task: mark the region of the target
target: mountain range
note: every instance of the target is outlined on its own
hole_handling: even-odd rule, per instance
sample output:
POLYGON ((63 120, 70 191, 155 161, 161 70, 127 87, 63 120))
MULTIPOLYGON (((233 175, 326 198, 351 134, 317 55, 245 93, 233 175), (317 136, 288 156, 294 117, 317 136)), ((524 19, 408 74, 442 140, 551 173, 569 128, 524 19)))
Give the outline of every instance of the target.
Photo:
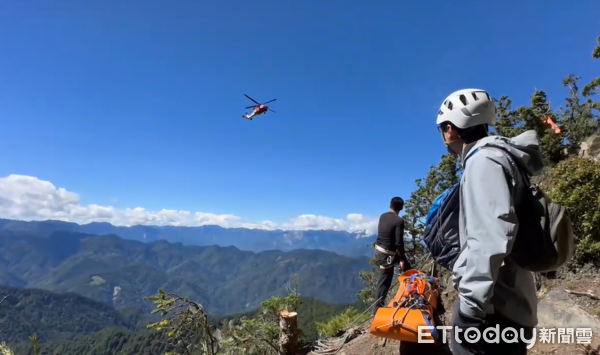
POLYGON ((140 308, 148 311, 152 305, 142 297, 153 295, 161 288, 202 303, 209 313, 217 316, 250 311, 258 307, 262 301, 271 297, 286 294, 290 275, 296 274, 299 280, 298 289, 301 296, 338 304, 354 303, 356 294, 363 286, 358 277, 358 272, 369 267, 369 257, 347 257, 329 251, 300 249, 285 252, 276 250, 257 252, 243 251, 235 247, 205 246, 188 246, 163 240, 148 242, 124 239, 114 234, 97 235, 61 230, 60 226, 78 226, 59 222, 16 222, 3 220, 0 230, 0 285, 16 287, 33 287, 59 292, 73 292, 117 307, 140 308))
POLYGON ((213 225, 194 227, 172 226, 155 226, 137 225, 129 227, 117 226, 102 222, 95 222, 81 225, 75 223, 51 220, 43 221, 25 221, 0 219, 0 230, 8 230, 34 233, 39 236, 46 236, 50 233, 57 231, 68 231, 89 234, 101 235, 112 234, 128 239, 144 242, 151 242, 161 240, 188 245, 206 246, 215 245, 226 247, 234 246, 242 250, 257 252, 275 249, 285 251, 297 249, 320 249, 334 252, 341 255, 352 256, 372 256, 371 244, 375 241, 375 236, 362 233, 353 233, 345 231, 329 230, 319 230, 297 231, 249 229, 245 228, 225 228, 213 225))

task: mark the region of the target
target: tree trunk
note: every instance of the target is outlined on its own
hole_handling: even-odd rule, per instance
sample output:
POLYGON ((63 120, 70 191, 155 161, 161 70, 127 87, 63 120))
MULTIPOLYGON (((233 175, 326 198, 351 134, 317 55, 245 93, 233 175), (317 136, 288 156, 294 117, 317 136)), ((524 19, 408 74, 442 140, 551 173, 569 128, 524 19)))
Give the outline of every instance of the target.
POLYGON ((295 355, 298 349, 298 342, 299 334, 297 324, 297 312, 290 312, 286 309, 280 313, 280 317, 279 326, 280 330, 279 349, 279 354, 284 355, 295 355))

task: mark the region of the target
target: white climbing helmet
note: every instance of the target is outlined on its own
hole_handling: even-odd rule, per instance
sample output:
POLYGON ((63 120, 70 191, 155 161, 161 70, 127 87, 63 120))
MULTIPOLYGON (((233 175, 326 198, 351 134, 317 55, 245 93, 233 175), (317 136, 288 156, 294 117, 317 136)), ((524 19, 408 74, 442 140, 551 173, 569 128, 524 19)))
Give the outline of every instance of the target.
POLYGON ((477 89, 463 89, 450 94, 443 102, 438 113, 436 124, 439 125, 444 122, 449 122, 459 128, 467 128, 483 124, 494 125, 496 121, 496 111, 495 104, 490 96, 485 90, 477 89))

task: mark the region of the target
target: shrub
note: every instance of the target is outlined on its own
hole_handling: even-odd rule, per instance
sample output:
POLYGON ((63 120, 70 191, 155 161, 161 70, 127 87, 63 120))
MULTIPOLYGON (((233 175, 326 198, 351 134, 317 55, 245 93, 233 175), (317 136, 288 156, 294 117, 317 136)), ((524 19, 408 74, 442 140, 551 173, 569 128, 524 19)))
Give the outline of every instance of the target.
POLYGON ((14 354, 11 349, 7 346, 5 342, 1 342, 3 343, 0 343, 0 355, 14 355, 14 354))
POLYGON ((579 266, 592 261, 597 267, 600 263, 600 163, 590 158, 572 157, 558 164, 550 170, 541 185, 553 200, 553 201, 566 207, 572 222, 575 236, 576 247, 573 266, 579 266))
POLYGON ((365 322, 370 318, 368 314, 362 314, 353 307, 349 307, 340 314, 333 317, 326 322, 322 323, 317 322, 316 325, 319 334, 323 334, 329 337, 333 337, 337 335, 340 331, 345 330, 349 327, 359 325, 365 322))

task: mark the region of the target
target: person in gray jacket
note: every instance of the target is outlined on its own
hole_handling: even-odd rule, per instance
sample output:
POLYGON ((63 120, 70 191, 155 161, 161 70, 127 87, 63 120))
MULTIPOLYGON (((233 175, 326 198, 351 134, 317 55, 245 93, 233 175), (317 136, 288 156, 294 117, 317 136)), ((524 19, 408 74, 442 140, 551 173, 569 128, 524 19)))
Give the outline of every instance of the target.
POLYGON ((453 283, 458 292, 452 322, 451 348, 454 354, 526 354, 532 338, 533 327, 537 326, 537 300, 533 274, 519 267, 510 257, 511 248, 519 225, 515 212, 514 201, 518 201, 520 195, 527 192, 528 187, 514 162, 528 175, 538 175, 543 167, 538 137, 534 131, 528 131, 512 139, 489 135, 488 127, 495 124, 497 115, 494 102, 486 91, 477 89, 465 89, 453 93, 445 99, 438 113, 437 124, 448 151, 461 157, 464 169, 460 182, 459 238, 462 250, 453 267, 453 283), (484 340, 495 339, 495 333, 483 333, 486 328, 499 326, 498 343, 484 340), (482 336, 478 341, 474 331, 464 332, 469 328, 477 328, 482 336), (515 328, 518 334, 508 331, 502 336, 503 329, 515 328))

